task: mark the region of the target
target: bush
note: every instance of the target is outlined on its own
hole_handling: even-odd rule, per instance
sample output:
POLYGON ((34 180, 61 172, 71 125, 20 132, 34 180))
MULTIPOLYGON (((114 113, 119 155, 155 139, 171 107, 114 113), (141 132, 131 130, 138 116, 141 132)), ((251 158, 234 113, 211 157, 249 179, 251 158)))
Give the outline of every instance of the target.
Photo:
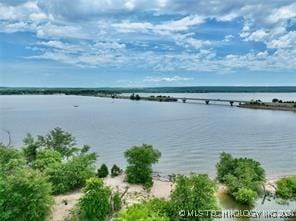
POLYGON ((49 215, 53 200, 51 196, 51 185, 47 181, 47 180, 40 172, 29 169, 18 169, 13 172, 15 173, 8 176, 0 175, 0 220, 5 221, 26 220, 43 221, 49 215))
POLYGON ((152 164, 157 163, 161 155, 161 153, 160 152, 149 145, 144 144, 141 146, 135 146, 129 149, 124 153, 128 163, 128 165, 126 169, 126 176, 127 182, 134 184, 142 184, 146 187, 150 187, 153 185, 152 176, 152 164))
POLYGON ((118 166, 114 164, 111 169, 111 177, 115 177, 121 174, 122 172, 122 171, 118 166))
POLYGON ((57 165, 61 164, 62 160, 62 157, 60 153, 54 150, 46 149, 38 152, 37 151, 36 159, 32 164, 33 168, 38 169, 42 171, 48 167, 53 167, 56 165, 57 165))
POLYGON ((236 201, 241 202, 239 203, 251 205, 255 202, 254 197, 256 198, 260 192, 259 191, 264 183, 265 179, 265 170, 261 167, 260 163, 251 159, 245 158, 233 158, 230 154, 222 153, 220 157, 220 161, 217 165, 217 178, 220 182, 225 183, 228 187, 230 195, 232 195, 236 201), (246 197, 244 200, 242 197, 244 194, 246 197), (253 192, 256 192, 256 197, 255 195, 253 192))
POLYGON ((23 150, 24 154, 28 164, 30 164, 35 160, 37 156, 37 152, 40 147, 40 144, 37 140, 36 142, 34 138, 31 134, 27 134, 25 138, 23 140, 24 145, 23 150))
POLYGON ((49 176, 49 180, 53 185, 53 193, 56 194, 62 193, 74 190, 83 186, 86 180, 91 177, 95 175, 94 170, 94 165, 95 159, 92 154, 88 154, 84 155, 81 155, 74 157, 70 160, 64 163, 58 164, 54 164, 43 171, 49 176))
POLYGON ((26 163, 24 156, 21 152, 16 149, 10 147, 2 146, 0 144, 0 175, 3 174, 3 175, 6 174, 7 175, 11 173, 16 169, 25 167, 26 163))
POLYGON ((105 164, 100 165, 102 166, 97 170, 97 175, 99 178, 103 178, 107 177, 109 173, 108 168, 105 164))
MULTIPOLYGON (((189 211, 206 210, 214 210, 218 209, 216 199, 214 194, 216 190, 216 186, 214 182, 209 179, 208 175, 202 174, 196 175, 198 174, 193 174, 189 177, 179 175, 176 179, 176 186, 171 195, 171 216, 172 220, 184 220, 184 218, 191 218, 189 217, 180 217, 179 212, 181 210, 189 211)), ((193 217, 197 220, 204 220, 205 217, 193 217)))
POLYGON ((115 192, 112 197, 112 208, 113 212, 116 212, 120 210, 122 205, 120 193, 119 192, 115 192))
POLYGON ((276 182, 277 187, 276 191, 276 195, 281 198, 287 200, 291 200, 296 199, 296 176, 291 176, 293 177, 288 177, 282 178, 276 182))
POLYGON ((249 204, 253 205, 255 202, 258 196, 256 192, 250 189, 246 188, 239 188, 237 192, 234 193, 234 195, 235 199, 243 204, 249 204))
POLYGON ((167 216, 159 214, 151 209, 150 206, 145 203, 141 203, 143 204, 135 204, 120 212, 118 218, 119 221, 169 221, 169 219, 167 216))
POLYGON ((83 188, 84 196, 80 199, 79 204, 81 212, 83 216, 90 220, 99 220, 101 221, 106 220, 107 216, 110 214, 111 210, 110 203, 109 205, 109 200, 111 193, 110 189, 107 187, 105 187, 102 180, 94 177, 87 180, 85 188, 83 188))

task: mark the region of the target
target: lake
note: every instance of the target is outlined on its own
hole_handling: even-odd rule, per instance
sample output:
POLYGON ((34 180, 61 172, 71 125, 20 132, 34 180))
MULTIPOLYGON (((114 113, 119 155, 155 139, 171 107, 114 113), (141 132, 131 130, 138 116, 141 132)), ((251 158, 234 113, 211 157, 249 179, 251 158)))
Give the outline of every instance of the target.
MULTIPOLYGON (((228 152, 236 156, 251 157, 261 162, 266 171, 268 178, 296 174, 296 113, 292 112, 246 109, 213 103, 206 105, 202 103, 172 103, 124 100, 116 100, 105 98, 78 96, 52 95, 48 96, 40 95, 12 95, 10 96, 0 96, 0 123, 1 127, 0 140, 4 143, 8 143, 8 136, 4 131, 10 131, 13 146, 21 147, 24 136, 29 132, 34 135, 47 133, 55 127, 60 127, 72 133, 77 139, 78 145, 89 144, 99 156, 98 164, 105 163, 110 167, 114 162, 122 167, 126 165, 123 154, 126 149, 134 145, 151 144, 162 152, 162 157, 154 169, 164 175, 172 173, 183 173, 187 174, 191 172, 208 173, 211 177, 215 177, 215 166, 222 151, 228 152)), ((246 93, 210 93, 206 94, 167 94, 178 97, 195 97, 240 99, 244 100, 257 99, 268 101, 275 97, 285 100, 296 100, 296 93, 283 94, 259 93, 254 94, 246 93)), ((262 199, 258 199, 254 209, 259 211, 282 210, 296 209, 296 202, 291 202, 287 205, 279 205, 273 200, 261 204, 262 199)), ((217 197, 222 209, 248 209, 238 205, 227 195, 217 197)), ((240 220, 262 220, 260 219, 236 219, 240 220)), ((285 220, 272 218, 267 220, 285 220)))
MULTIPOLYGON (((110 166, 115 163, 125 167, 124 151, 133 145, 150 144, 161 151, 162 157, 154 169, 162 174, 199 172, 200 173, 209 173, 211 177, 215 177, 215 166, 222 151, 228 152, 236 156, 251 157, 261 162, 266 170, 267 177, 272 178, 296 173, 296 113, 276 111, 246 109, 215 104, 206 105, 202 103, 171 103, 140 101, 136 101, 80 96, 50 95, 12 95, 10 96, 0 96, 0 117, 1 131, 0 138, 3 143, 7 143, 7 135, 4 130, 10 131, 13 146, 22 146, 22 140, 27 133, 38 134, 45 134, 55 127, 60 127, 72 133, 77 139, 78 145, 87 144, 99 155, 99 164, 106 163, 110 166)), ((286 100, 296 100, 296 93, 208 93, 204 94, 169 94, 170 96, 191 97, 223 98, 248 100, 253 99, 260 99, 264 101, 269 101, 274 97, 286 100)))

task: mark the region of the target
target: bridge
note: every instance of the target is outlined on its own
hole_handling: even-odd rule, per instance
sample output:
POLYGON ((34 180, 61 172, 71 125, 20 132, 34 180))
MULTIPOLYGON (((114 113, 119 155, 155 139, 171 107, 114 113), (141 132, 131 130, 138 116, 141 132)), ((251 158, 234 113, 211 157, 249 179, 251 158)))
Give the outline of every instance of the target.
MULTIPOLYGON (((229 99, 225 99, 207 98, 199 98, 181 97, 167 97, 168 98, 175 101, 181 101, 184 103, 186 103, 188 101, 201 101, 205 102, 205 104, 209 105, 211 101, 212 102, 214 102, 229 103, 232 107, 235 103, 239 105, 244 103, 248 103, 250 101, 243 100, 229 99)), ((117 94, 116 96, 112 95, 112 96, 103 95, 103 97, 119 98, 124 99, 130 99, 130 96, 124 95, 118 96, 117 94)), ((142 97, 139 99, 148 100, 153 100, 150 95, 150 97, 142 97)), ((152 98, 156 99, 155 100, 156 102, 158 97, 157 96, 152 98)), ((167 96, 163 96, 165 97, 167 96)))
POLYGON ((205 102, 206 105, 210 104, 210 102, 218 102, 225 103, 225 102, 230 104, 232 107, 234 104, 235 103, 240 104, 249 102, 250 101, 241 100, 237 100, 223 99, 207 98, 194 98, 178 97, 171 97, 177 99, 177 100, 181 100, 184 103, 189 100, 190 101, 201 101, 205 102))

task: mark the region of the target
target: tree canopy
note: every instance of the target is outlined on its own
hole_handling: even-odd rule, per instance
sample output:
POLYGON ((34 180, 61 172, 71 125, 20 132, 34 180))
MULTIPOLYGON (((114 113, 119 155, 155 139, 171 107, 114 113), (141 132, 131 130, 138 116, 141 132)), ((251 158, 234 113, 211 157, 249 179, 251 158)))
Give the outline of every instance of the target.
POLYGON ((79 206, 82 213, 82 216, 84 216, 89 220, 99 220, 104 221, 110 213, 111 212, 111 208, 109 200, 111 195, 111 190, 107 187, 105 187, 102 180, 98 178, 94 177, 89 179, 88 179, 84 188, 83 187, 84 196, 80 199, 79 206))
POLYGON ((160 157, 161 157, 161 153, 150 145, 143 144, 142 146, 135 146, 125 151, 124 155, 128 163, 128 165, 125 172, 126 172, 126 176, 127 182, 135 184, 142 184, 147 187, 151 187, 153 183, 152 178, 152 164, 157 163, 160 157))
POLYGON ((48 181, 46 176, 40 172, 32 169, 26 165, 25 157, 22 152, 13 148, 1 146, 0 149, 0 220, 7 221, 15 221, 30 220, 43 221, 49 215, 51 206, 53 202, 51 194, 51 185, 48 181))
POLYGON ((182 210, 184 211, 188 211, 217 210, 218 206, 217 207, 217 202, 214 194, 216 190, 216 184, 205 174, 193 174, 187 178, 187 176, 179 175, 176 178, 176 186, 171 195, 171 204, 170 202, 171 207, 173 220, 182 220, 186 217, 186 220, 211 220, 211 218, 205 217, 191 217, 189 216, 185 217, 181 217, 178 212, 182 210))
POLYGON ((282 178, 276 182, 277 187, 276 191, 276 195, 281 198, 287 200, 296 200, 296 176, 292 176, 290 177, 286 177, 282 178))
POLYGON ((216 166, 217 168, 217 178, 220 182, 225 183, 228 187, 230 195, 234 197, 235 200, 241 203, 250 205, 254 204, 256 199, 265 180, 265 172, 260 163, 252 159, 246 158, 232 158, 231 154, 225 153, 220 154, 220 160, 216 166))

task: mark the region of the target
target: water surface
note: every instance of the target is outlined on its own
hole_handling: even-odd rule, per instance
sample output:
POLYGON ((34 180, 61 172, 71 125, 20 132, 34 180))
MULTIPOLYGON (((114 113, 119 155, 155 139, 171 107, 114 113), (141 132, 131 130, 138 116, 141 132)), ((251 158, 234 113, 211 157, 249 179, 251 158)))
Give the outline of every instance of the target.
MULTIPOLYGON (((99 164, 104 162, 110 165, 114 163, 125 166, 123 152, 132 145, 151 144, 162 152, 161 160, 154 168, 163 174, 178 173, 188 173, 192 171, 206 173, 215 176, 215 165, 218 160, 219 154, 223 151, 239 156, 251 157, 261 162, 266 170, 268 178, 296 173, 296 113, 290 112, 263 110, 244 109, 227 105, 209 105, 189 103, 171 103, 123 100, 115 100, 104 98, 77 96, 68 96, 56 95, 52 96, 36 95, 21 95, 17 96, 0 96, 0 121, 1 129, 10 131, 12 138, 12 145, 21 147, 23 137, 29 132, 34 135, 46 133, 54 127, 60 127, 73 133, 79 144, 89 144, 99 155, 99 164)), ((173 96, 203 97, 224 98, 259 99, 268 101, 275 97, 286 100, 296 100, 296 93, 281 94, 261 93, 252 94, 248 93, 208 93, 206 94, 169 94, 173 96)), ((0 137, 2 142, 7 142, 7 136, 2 130, 0 137)))

